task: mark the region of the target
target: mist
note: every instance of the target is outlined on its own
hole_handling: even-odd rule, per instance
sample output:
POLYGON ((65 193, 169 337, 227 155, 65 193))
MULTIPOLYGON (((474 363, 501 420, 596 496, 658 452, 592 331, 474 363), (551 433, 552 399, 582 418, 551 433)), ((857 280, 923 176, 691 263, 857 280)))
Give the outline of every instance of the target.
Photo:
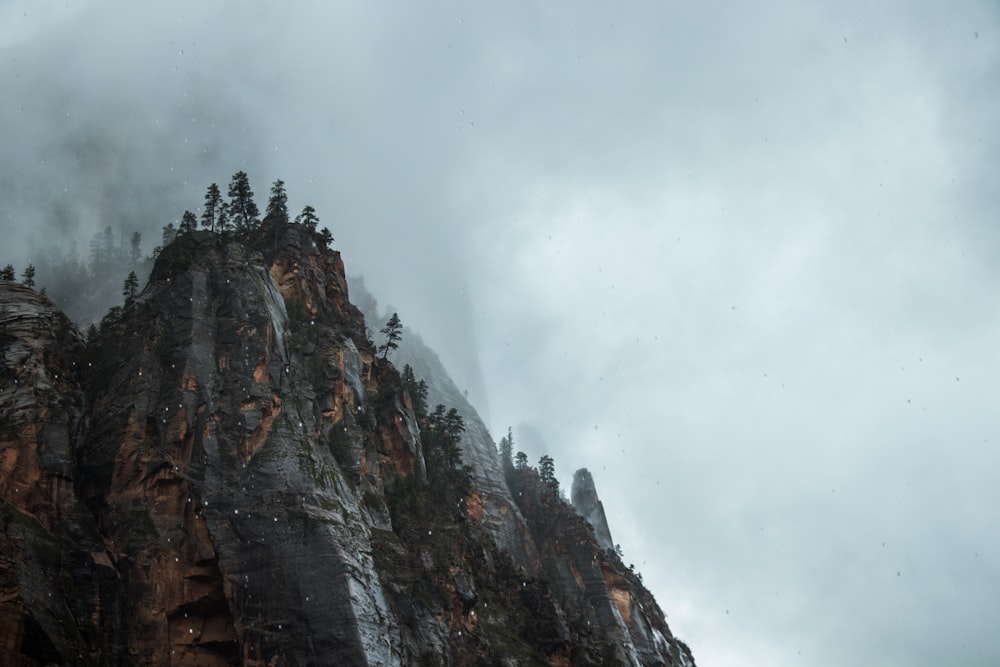
POLYGON ((1000 11, 994 3, 837 3, 568 5, 475 7, 450 1, 411 5, 215 3, 148 6, 116 0, 94 0, 61 7, 14 0, 0 6, 1 263, 21 268, 52 246, 85 254, 91 237, 111 224, 118 238, 141 231, 145 254, 159 243, 161 227, 200 207, 207 186, 244 169, 261 203, 275 178, 286 181, 291 211, 313 205, 352 273, 437 352, 498 438, 510 427, 532 462, 549 453, 565 489, 579 466, 592 470, 613 534, 701 665, 994 664, 1000 659, 989 625, 998 615, 996 506, 998 357, 996 182, 1000 181, 1000 11))

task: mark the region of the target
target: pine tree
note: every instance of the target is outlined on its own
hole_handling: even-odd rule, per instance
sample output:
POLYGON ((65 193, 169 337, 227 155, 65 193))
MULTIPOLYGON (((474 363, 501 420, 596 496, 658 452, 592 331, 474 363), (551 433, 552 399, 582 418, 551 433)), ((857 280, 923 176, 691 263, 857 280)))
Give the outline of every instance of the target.
POLYGON ((281 222, 286 224, 289 220, 289 215, 287 205, 287 196, 283 181, 279 179, 273 183, 271 190, 270 197, 266 209, 265 217, 275 217, 281 222))
POLYGON ((327 249, 330 245, 334 239, 330 231, 326 226, 319 232, 317 240, 323 250, 327 249))
POLYGON ((295 222, 303 225, 311 232, 315 232, 319 221, 315 210, 312 206, 308 205, 303 208, 301 213, 296 217, 295 222))
POLYGON ((401 338, 401 331, 402 325, 397 313, 393 313, 386 325, 380 331, 386 338, 386 342, 381 345, 377 348, 377 352, 381 352, 383 360, 387 358, 389 351, 394 350, 398 348, 398 342, 401 338))
POLYGON ((559 483, 555 477, 554 468, 554 463, 553 458, 547 455, 543 455, 539 461, 539 479, 554 491, 558 492, 559 483))
POLYGON ((138 291, 139 281, 134 271, 130 271, 124 282, 122 295, 123 294, 125 307, 131 306, 134 302, 138 291))
POLYGON ((515 455, 514 459, 515 469, 522 470, 528 467, 528 461, 527 456, 524 451, 518 451, 515 455))
POLYGON ((499 443, 499 452, 501 464, 505 472, 513 469, 513 445, 514 443, 511 429, 509 428, 506 436, 502 437, 499 443))
POLYGON ((219 223, 223 213, 223 203, 221 193, 217 184, 212 182, 208 188, 205 196, 203 210, 201 218, 202 226, 207 228, 214 233, 218 222, 219 223))
POLYGON ((25 269, 22 275, 22 283, 26 286, 30 288, 34 288, 35 284, 35 276, 36 270, 33 264, 29 263, 25 269))
POLYGON ((223 201, 218 208, 217 217, 218 215, 217 221, 219 232, 222 233, 229 231, 232 227, 231 217, 229 211, 229 206, 223 201))
POLYGON ((425 381, 416 379, 415 373, 410 365, 406 363, 402 374, 404 386, 409 394, 414 414, 419 421, 427 415, 427 399, 428 387, 425 381))
POLYGON ((232 178, 228 192, 230 198, 228 212, 232 217, 237 233, 244 233, 254 228, 259 222, 259 210, 253 199, 254 194, 250 186, 247 174, 239 170, 232 178))
POLYGON ((196 231, 197 227, 197 218, 193 212, 186 210, 183 214, 178 229, 178 234, 185 234, 196 231))
POLYGON ((0 272, 0 280, 11 281, 16 280, 16 272, 14 266, 8 263, 0 272))

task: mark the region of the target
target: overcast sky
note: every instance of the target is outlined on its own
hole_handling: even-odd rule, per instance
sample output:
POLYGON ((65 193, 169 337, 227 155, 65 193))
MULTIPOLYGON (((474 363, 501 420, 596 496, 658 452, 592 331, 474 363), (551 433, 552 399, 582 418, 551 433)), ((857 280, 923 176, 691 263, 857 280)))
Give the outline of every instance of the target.
POLYGON ((1000 205, 1000 10, 995 2, 819 2, 477 3, 51 2, 0 0, 0 221, 6 261, 24 264, 42 242, 85 242, 105 224, 142 229, 150 250, 163 224, 200 205, 207 184, 246 169, 262 204, 271 180, 284 178, 293 208, 311 203, 331 229, 348 268, 437 349, 498 437, 510 425, 532 461, 551 453, 567 489, 575 467, 591 468, 613 532, 702 667, 999 664, 996 625, 1000 618, 1000 355, 1000 205))

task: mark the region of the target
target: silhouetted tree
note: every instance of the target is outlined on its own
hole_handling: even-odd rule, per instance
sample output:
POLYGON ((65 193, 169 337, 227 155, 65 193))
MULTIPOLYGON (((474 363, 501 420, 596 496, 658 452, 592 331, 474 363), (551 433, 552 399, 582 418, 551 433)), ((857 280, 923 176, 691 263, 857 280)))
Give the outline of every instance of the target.
POLYGON ((319 244, 324 250, 328 248, 334 239, 331 232, 328 228, 324 227, 318 234, 318 240, 319 244))
POLYGON ((515 455, 514 460, 515 468, 521 470, 527 468, 528 462, 527 455, 522 451, 518 451, 515 455))
POLYGON ((36 270, 33 264, 29 263, 25 269, 22 275, 22 283, 26 286, 30 288, 34 288, 35 284, 35 276, 36 270))
POLYGON ((386 325, 380 331, 386 338, 386 342, 379 346, 377 352, 382 352, 382 358, 386 359, 389 352, 398 348, 398 342, 401 338, 401 331, 402 325, 397 313, 393 313, 386 325))
POLYGON ((539 479, 554 491, 558 492, 559 483, 555 477, 554 468, 554 463, 553 458, 547 455, 543 455, 539 461, 539 479))
POLYGON ((185 234, 195 231, 197 228, 197 219, 194 213, 186 210, 183 214, 178 229, 178 234, 185 234))
POLYGON ((287 205, 287 196, 283 180, 277 179, 273 184, 270 193, 270 197, 266 208, 265 217, 275 216, 282 222, 286 223, 290 220, 287 205))
POLYGON ((295 222, 303 225, 311 232, 315 232, 319 221, 315 210, 312 206, 308 205, 303 208, 301 213, 296 217, 295 222))
POLYGON ((513 469, 513 438, 511 429, 509 428, 506 436, 502 437, 499 443, 499 453, 502 466, 505 472, 507 472, 513 469))
POLYGON ((232 217, 237 233, 245 233, 258 224, 259 210, 253 199, 254 194, 250 186, 247 174, 239 170, 232 178, 228 192, 230 199, 227 212, 232 217))
POLYGON ((203 210, 201 218, 202 226, 206 227, 215 233, 217 224, 222 216, 223 212, 223 203, 221 193, 217 184, 213 183, 209 185, 205 196, 203 210))
POLYGON ((217 214, 217 223, 219 232, 223 233, 233 228, 233 222, 230 215, 228 203, 222 202, 219 207, 217 214))
POLYGON ((8 263, 0 272, 0 280, 11 281, 16 280, 16 272, 14 266, 8 263))
POLYGON ((122 294, 124 298, 124 304, 126 307, 131 306, 134 302, 138 291, 139 281, 134 271, 130 271, 124 282, 122 294))

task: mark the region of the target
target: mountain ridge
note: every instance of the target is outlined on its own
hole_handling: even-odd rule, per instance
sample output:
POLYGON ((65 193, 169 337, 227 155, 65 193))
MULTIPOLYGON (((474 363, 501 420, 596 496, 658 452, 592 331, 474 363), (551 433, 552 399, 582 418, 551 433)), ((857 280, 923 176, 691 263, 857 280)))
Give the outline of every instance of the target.
POLYGON ((342 258, 307 227, 272 218, 237 239, 202 230, 181 234, 159 254, 146 286, 134 301, 105 318, 97 335, 85 342, 52 303, 27 288, 0 281, 0 324, 4 325, 0 488, 4 522, 3 599, 0 603, 0 656, 12 664, 413 664, 694 665, 689 649, 671 635, 655 601, 613 556, 604 552, 583 520, 559 496, 551 497, 532 468, 504 471, 488 431, 430 351, 405 338, 398 357, 424 369, 433 402, 449 402, 460 418, 449 423, 417 412, 397 370, 378 356, 361 312, 350 302, 342 258), (39 381, 59 375, 59 385, 39 381))

